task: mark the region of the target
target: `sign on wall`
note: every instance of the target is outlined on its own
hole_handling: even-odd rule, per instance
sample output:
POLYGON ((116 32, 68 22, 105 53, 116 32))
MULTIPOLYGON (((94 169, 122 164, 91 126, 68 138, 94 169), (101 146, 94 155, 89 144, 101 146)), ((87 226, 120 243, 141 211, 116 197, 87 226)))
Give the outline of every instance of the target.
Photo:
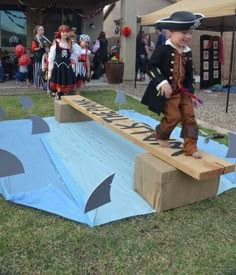
POLYGON ((220 37, 217 36, 203 35, 200 38, 200 88, 207 88, 213 85, 217 84, 221 84, 221 66, 219 58, 220 54, 220 40, 219 42, 220 37))

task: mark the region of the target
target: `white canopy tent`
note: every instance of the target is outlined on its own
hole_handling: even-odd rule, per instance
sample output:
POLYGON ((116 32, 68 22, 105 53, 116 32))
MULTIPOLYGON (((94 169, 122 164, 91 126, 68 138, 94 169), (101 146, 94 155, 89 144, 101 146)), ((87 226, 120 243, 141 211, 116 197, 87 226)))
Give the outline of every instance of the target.
POLYGON ((162 9, 145 15, 141 17, 141 25, 146 26, 154 26, 156 21, 160 19, 165 17, 169 17, 174 12, 182 10, 186 11, 202 13, 205 17, 199 29, 209 30, 214 31, 223 32, 228 31, 232 31, 233 19, 235 15, 236 7, 236 0, 194 0, 196 1, 190 0, 183 0, 174 4, 162 9))

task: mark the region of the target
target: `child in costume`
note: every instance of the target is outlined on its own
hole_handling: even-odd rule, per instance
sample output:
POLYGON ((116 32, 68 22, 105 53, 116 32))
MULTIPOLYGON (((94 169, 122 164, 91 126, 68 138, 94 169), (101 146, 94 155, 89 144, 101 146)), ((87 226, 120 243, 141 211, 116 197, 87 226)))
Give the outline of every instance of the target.
POLYGON ((158 27, 170 30, 170 38, 166 41, 165 45, 160 46, 152 55, 148 68, 148 74, 151 80, 142 99, 142 103, 149 106, 149 109, 159 114, 162 112, 164 115, 156 129, 155 135, 161 147, 170 147, 170 143, 168 143, 171 133, 180 121, 182 125, 181 137, 185 140, 184 141, 182 150, 186 156, 192 156, 195 158, 200 158, 202 157, 197 148, 198 128, 194 113, 194 106, 198 106, 201 102, 194 94, 194 82, 193 73, 192 54, 191 50, 186 44, 191 40, 193 28, 199 26, 201 20, 204 16, 200 14, 195 14, 185 11, 174 12, 169 18, 162 19, 156 22, 158 27))
POLYGON ((29 87, 29 78, 28 66, 31 62, 30 55, 26 53, 25 54, 26 48, 22 46, 23 47, 22 54, 19 53, 18 56, 19 57, 18 62, 18 71, 16 75, 17 82, 22 86, 25 82, 29 87))
MULTIPOLYGON (((77 39, 76 33, 74 31, 70 31, 69 36, 71 40, 73 49, 74 49, 71 55, 71 59, 72 67, 75 77, 76 80, 76 74, 78 62, 78 60, 80 57, 80 56, 82 49, 78 43, 76 37, 77 39)), ((77 95, 77 85, 75 81, 75 85, 74 89, 76 92, 77 95)))
POLYGON ((91 53, 92 52, 88 49, 90 41, 90 37, 87 35, 85 34, 83 34, 79 36, 79 45, 81 48, 81 54, 78 58, 76 66, 76 86, 77 86, 76 90, 76 94, 79 95, 80 93, 80 88, 84 86, 86 82, 90 80, 90 63, 89 56, 91 53))
POLYGON ((45 52, 44 45, 45 47, 45 43, 51 43, 44 35, 44 27, 40 25, 37 25, 34 30, 33 35, 34 35, 34 39, 32 41, 32 51, 34 55, 34 60, 33 75, 34 85, 35 87, 43 89, 45 82, 42 75, 42 69, 41 71, 42 65, 42 57, 45 52))
POLYGON ((52 91, 56 91, 56 99, 60 99, 62 95, 63 95, 74 90, 75 82, 75 75, 72 68, 71 57, 72 52, 73 54, 74 48, 71 41, 69 37, 70 30, 66 25, 61 25, 58 30, 56 37, 50 49, 49 56, 48 77, 51 82, 50 87, 52 91))
POLYGON ((50 46, 51 45, 47 44, 45 46, 45 52, 42 57, 42 67, 43 77, 46 84, 44 88, 45 89, 47 90, 48 95, 51 95, 50 86, 50 80, 48 78, 48 56, 50 48, 50 46))
POLYGON ((27 64, 28 76, 28 86, 32 86, 31 85, 33 81, 33 65, 34 65, 32 56, 31 55, 31 49, 27 48, 26 51, 26 52, 29 56, 30 57, 30 61, 28 65, 27 64))

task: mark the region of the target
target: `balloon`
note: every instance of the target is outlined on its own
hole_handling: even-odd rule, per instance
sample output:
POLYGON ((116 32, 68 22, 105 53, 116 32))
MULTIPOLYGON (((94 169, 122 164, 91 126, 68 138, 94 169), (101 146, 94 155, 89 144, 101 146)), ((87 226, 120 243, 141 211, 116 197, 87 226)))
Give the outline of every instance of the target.
POLYGON ((31 60, 30 61, 30 56, 26 54, 24 54, 19 58, 18 63, 20 65, 26 65, 30 64, 31 60))
POLYGON ((127 37, 131 35, 132 31, 130 27, 129 26, 125 26, 121 29, 123 30, 121 31, 123 36, 127 37))
POLYGON ((22 54, 23 56, 23 54, 25 51, 25 47, 22 45, 20 44, 16 46, 14 50, 15 51, 15 55, 19 58, 22 54))

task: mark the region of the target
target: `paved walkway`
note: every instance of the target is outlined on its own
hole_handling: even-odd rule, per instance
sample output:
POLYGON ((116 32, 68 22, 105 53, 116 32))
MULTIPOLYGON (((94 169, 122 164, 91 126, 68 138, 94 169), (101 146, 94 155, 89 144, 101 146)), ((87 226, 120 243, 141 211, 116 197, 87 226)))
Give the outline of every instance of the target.
MULTIPOLYGON (((236 93, 230 93, 229 97, 228 112, 226 114, 226 109, 227 93, 223 92, 213 92, 206 90, 202 90, 196 89, 196 95, 202 99, 204 103, 202 107, 195 109, 195 113, 199 124, 203 127, 213 129, 221 133, 228 133, 228 131, 236 132, 236 93)), ((148 82, 137 82, 136 88, 134 87, 134 83, 133 81, 129 83, 125 83, 117 85, 102 85, 98 87, 101 89, 119 89, 125 91, 126 94, 130 95, 139 100, 141 99, 147 86, 148 82)), ((83 89, 88 90, 97 90, 98 86, 88 85, 83 89)))
MULTIPOLYGON (((208 128, 214 129, 220 132, 225 133, 229 131, 236 132, 236 93, 230 93, 229 98, 228 113, 226 113, 226 107, 227 93, 221 92, 213 92, 198 90, 195 94, 204 100, 204 105, 195 111, 198 122, 201 126, 208 128)), ((84 90, 102 90, 106 89, 111 90, 123 90, 127 94, 139 100, 141 99, 148 84, 148 80, 145 82, 137 82, 136 89, 134 86, 134 81, 122 83, 123 84, 108 84, 105 80, 101 78, 100 80, 93 80, 87 84, 84 88, 84 90)), ((24 94, 35 93, 45 93, 45 91, 41 91, 36 89, 32 87, 22 87, 18 85, 13 81, 7 81, 0 84, 0 95, 24 94)))

